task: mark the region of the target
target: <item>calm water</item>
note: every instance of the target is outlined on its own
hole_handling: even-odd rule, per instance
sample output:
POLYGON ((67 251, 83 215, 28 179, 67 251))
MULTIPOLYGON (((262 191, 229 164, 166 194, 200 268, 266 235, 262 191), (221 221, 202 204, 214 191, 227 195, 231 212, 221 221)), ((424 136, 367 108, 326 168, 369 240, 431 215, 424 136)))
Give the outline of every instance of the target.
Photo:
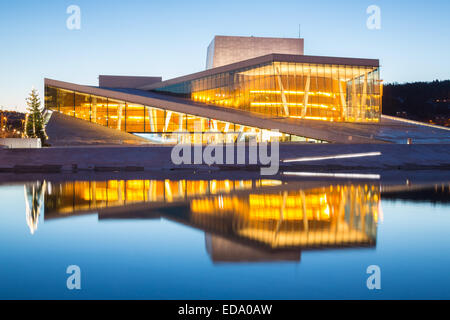
POLYGON ((5 299, 240 299, 311 299, 348 298, 379 299, 402 298, 450 298, 450 230, 449 183, 416 185, 385 183, 379 180, 302 180, 126 180, 54 182, 44 181, 0 186, 0 298, 5 299), (66 288, 66 267, 77 264, 81 270, 81 291, 71 291, 66 288), (369 290, 366 285, 368 275, 365 270, 371 265, 378 265, 381 271, 381 290, 369 290))

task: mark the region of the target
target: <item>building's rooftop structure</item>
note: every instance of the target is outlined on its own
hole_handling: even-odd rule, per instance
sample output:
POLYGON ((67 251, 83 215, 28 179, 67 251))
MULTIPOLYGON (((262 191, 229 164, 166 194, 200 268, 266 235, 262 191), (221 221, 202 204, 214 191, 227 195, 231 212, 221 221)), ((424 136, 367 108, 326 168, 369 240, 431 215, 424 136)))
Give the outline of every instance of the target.
POLYGON ((304 55, 304 39, 298 38, 287 38, 257 37, 227 36, 215 36, 208 47, 207 54, 206 69, 209 69, 231 64, 237 62, 246 60, 274 53, 297 55, 304 55))

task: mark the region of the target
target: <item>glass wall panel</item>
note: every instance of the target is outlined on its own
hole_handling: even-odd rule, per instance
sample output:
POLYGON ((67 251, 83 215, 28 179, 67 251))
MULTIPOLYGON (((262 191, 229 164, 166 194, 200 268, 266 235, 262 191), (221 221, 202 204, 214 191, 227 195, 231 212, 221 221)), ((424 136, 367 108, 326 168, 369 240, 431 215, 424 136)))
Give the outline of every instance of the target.
POLYGON ((74 108, 74 102, 75 104, 74 97, 74 92, 65 90, 63 89, 58 89, 58 108, 60 112, 67 115, 73 116, 75 115, 74 108))
POLYGON ((127 103, 126 106, 126 131, 131 132, 145 132, 144 128, 144 124, 145 110, 143 105, 133 104, 127 103))
POLYGON ((56 111, 58 111, 57 94, 57 89, 53 87, 47 86, 45 86, 45 105, 46 109, 56 111))
POLYGON ((91 96, 91 121, 93 122, 104 126, 108 126, 108 116, 107 103, 107 99, 105 98, 100 97, 96 96, 91 96))
POLYGON ((91 114, 91 110, 90 97, 89 95, 76 92, 75 95, 75 117, 85 120, 90 121, 91 114))
POLYGON ((146 121, 145 124, 145 132, 161 133, 164 131, 165 121, 165 110, 150 107, 146 107, 145 116, 146 121))
MULTIPOLYGON (((275 137, 282 142, 288 141, 309 142, 323 142, 305 137, 298 137, 283 133, 273 132, 268 130, 192 115, 121 101, 99 96, 93 96, 82 93, 48 87, 45 92, 46 108, 62 112, 69 115, 114 129, 134 133, 150 133, 149 139, 157 143, 175 143, 180 142, 203 143, 218 143, 243 141, 248 142, 254 139, 258 142, 274 141, 275 137)), ((273 66, 265 66, 257 70, 247 70, 240 77, 245 77, 245 88, 250 88, 246 94, 250 100, 260 101, 269 97, 280 96, 281 90, 275 91, 270 89, 270 85, 274 83, 276 75, 272 74, 273 66), (262 77, 262 73, 268 75, 262 77)), ((283 111, 286 104, 294 104, 296 92, 293 90, 296 83, 296 76, 290 76, 290 79, 284 79, 285 83, 281 82, 281 86, 286 94, 294 94, 292 100, 282 99, 282 104, 276 104, 274 107, 283 111)), ((217 81, 222 87, 234 82, 235 76, 207 80, 201 83, 202 86, 217 81)), ((255 110, 269 110, 273 107, 274 103, 269 101, 269 105, 257 106, 255 110)), ((218 88, 209 90, 216 99, 220 99, 218 88)), ((288 72, 295 74, 297 67, 292 65, 293 71, 288 72)), ((223 96, 229 94, 225 90, 219 93, 223 96)), ((283 66, 278 67, 291 69, 289 65, 283 66)), ((223 106, 228 105, 225 99, 223 106)))
POLYGON ((125 102, 111 99, 108 99, 108 126, 111 128, 123 131, 125 131, 125 123, 126 107, 125 102))
MULTIPOLYGON (((269 115, 276 116, 331 121, 356 121, 361 122, 378 121, 381 115, 379 73, 378 68, 374 67, 280 62, 276 61, 263 65, 259 65, 217 74, 197 79, 180 84, 185 90, 182 95, 190 94, 190 98, 194 101, 269 115)), ((156 89, 156 91, 173 94, 177 93, 173 86, 156 89)))
POLYGON ((167 126, 165 132, 181 132, 185 130, 186 124, 186 120, 185 115, 180 113, 167 111, 169 112, 166 112, 166 116, 167 126))

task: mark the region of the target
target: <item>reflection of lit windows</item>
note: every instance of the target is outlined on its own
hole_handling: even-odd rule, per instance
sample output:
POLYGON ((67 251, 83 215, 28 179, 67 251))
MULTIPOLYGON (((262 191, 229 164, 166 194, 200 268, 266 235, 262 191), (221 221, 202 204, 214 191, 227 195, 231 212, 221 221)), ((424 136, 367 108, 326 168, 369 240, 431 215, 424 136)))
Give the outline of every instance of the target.
POLYGON ((230 232, 235 236, 258 242, 273 248, 280 248, 298 246, 374 244, 377 224, 382 214, 380 203, 380 185, 370 183, 333 185, 322 187, 297 189, 287 188, 278 180, 122 180, 110 180, 105 182, 84 181, 68 182, 52 185, 51 191, 45 191, 45 214, 67 215, 99 210, 105 208, 120 207, 132 203, 154 202, 163 207, 167 203, 177 202, 189 204, 190 212, 183 219, 197 227, 220 232, 230 232), (255 188, 261 189, 255 192, 255 188))

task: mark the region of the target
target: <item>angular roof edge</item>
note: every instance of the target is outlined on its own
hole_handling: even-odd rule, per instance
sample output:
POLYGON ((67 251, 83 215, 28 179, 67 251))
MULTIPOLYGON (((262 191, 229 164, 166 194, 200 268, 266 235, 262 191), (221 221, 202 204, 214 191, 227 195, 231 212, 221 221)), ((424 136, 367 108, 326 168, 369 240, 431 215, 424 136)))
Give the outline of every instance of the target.
POLYGON ((272 54, 266 55, 234 63, 183 76, 152 84, 140 87, 137 89, 144 90, 150 90, 187 81, 193 80, 199 78, 233 70, 252 66, 260 64, 269 63, 274 61, 298 63, 333 64, 358 66, 379 67, 379 59, 352 58, 340 57, 318 56, 298 55, 280 54, 274 53, 272 54))

